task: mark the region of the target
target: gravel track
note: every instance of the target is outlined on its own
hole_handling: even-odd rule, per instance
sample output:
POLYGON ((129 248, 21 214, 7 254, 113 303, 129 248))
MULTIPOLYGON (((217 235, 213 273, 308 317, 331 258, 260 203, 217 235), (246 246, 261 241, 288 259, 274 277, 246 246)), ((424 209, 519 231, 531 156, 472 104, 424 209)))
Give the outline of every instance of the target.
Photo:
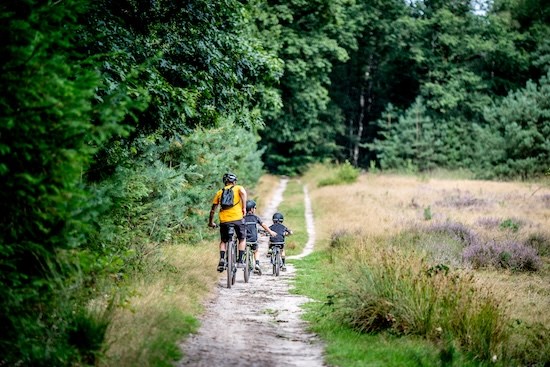
MULTIPOLYGON (((306 331, 307 323, 301 319, 302 311, 300 306, 309 300, 305 297, 289 293, 292 281, 295 275, 295 267, 291 264, 287 264, 287 270, 278 277, 273 276, 267 253, 267 237, 261 237, 260 242, 262 276, 252 275, 248 284, 244 282, 243 270, 239 269, 235 285, 230 289, 226 289, 226 274, 222 273, 213 297, 209 300, 205 311, 200 320, 201 326, 197 333, 190 336, 180 345, 185 357, 175 365, 179 366, 214 367, 218 366, 271 367, 285 366, 308 367, 327 366, 323 361, 323 347, 321 341, 313 333, 306 331)), ((306 225, 308 234, 308 241, 302 254, 286 258, 300 258, 309 254, 313 250, 315 235, 310 199, 306 188, 304 187, 306 225)), ((271 217, 282 201, 288 180, 282 177, 277 189, 262 218, 266 223, 271 224, 271 217)))

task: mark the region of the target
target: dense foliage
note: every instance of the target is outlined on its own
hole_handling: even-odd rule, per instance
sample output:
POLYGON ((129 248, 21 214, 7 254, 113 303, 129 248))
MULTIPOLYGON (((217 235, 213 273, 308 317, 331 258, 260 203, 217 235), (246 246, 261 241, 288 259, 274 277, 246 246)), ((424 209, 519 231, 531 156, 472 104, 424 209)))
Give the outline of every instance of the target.
POLYGON ((124 279, 139 271, 147 257, 179 235, 191 239, 201 237, 211 194, 221 185, 220 176, 227 170, 235 171, 243 185, 252 187, 266 168, 275 173, 296 174, 310 163, 328 159, 351 162, 354 166, 421 171, 439 167, 471 169, 484 177, 529 177, 548 171, 550 131, 548 112, 548 67, 550 63, 548 5, 542 1, 497 0, 487 14, 473 14, 468 1, 290 0, 209 1, 73 0, 56 1, 10 0, 0 4, 1 65, 0 160, 1 221, 0 242, 1 311, 0 364, 41 365, 93 364, 101 350, 110 310, 122 302, 124 279))
POLYGON ((406 89, 409 101, 403 100, 404 94, 385 103, 380 113, 372 116, 371 122, 376 133, 366 137, 365 154, 374 153, 376 162, 382 167, 423 171, 438 167, 470 169, 480 177, 524 177, 543 174, 547 169, 548 154, 544 141, 548 141, 550 124, 544 103, 536 102, 539 98, 534 94, 544 94, 545 75, 549 67, 547 38, 550 33, 547 20, 547 5, 534 2, 530 4, 541 11, 532 14, 529 27, 518 26, 518 20, 509 16, 512 12, 521 10, 526 3, 499 3, 484 16, 476 15, 469 8, 469 1, 459 2, 419 2, 397 22, 406 27, 397 34, 402 45, 399 49, 401 59, 406 58, 407 77, 397 77, 402 82, 412 81, 406 89), (503 130, 519 123, 525 135, 535 135, 531 152, 516 146, 519 141, 508 141, 503 130), (535 123, 517 122, 524 119, 509 113, 513 109, 520 115, 535 113, 535 123), (511 99, 516 101, 509 110, 499 106, 507 105, 511 99), (541 84, 540 90, 533 90, 533 84, 541 84), (512 97, 518 93, 526 98, 512 97))
POLYGON ((282 71, 279 59, 264 51, 248 27, 250 18, 242 4, 234 0, 215 5, 209 1, 193 1, 183 7, 168 0, 152 3, 136 1, 87 1, 41 2, 28 0, 2 4, 2 85, 4 89, 0 130, 2 208, 0 260, 2 281, 0 306, 2 311, 1 364, 52 365, 92 364, 100 352, 111 309, 121 302, 123 278, 140 269, 146 257, 179 233, 199 237, 206 220, 204 212, 225 171, 235 171, 244 185, 253 185, 263 171, 257 144, 257 130, 262 126, 260 110, 277 109, 278 96, 270 90, 282 71), (102 303, 91 308, 90 300, 100 297, 102 303))

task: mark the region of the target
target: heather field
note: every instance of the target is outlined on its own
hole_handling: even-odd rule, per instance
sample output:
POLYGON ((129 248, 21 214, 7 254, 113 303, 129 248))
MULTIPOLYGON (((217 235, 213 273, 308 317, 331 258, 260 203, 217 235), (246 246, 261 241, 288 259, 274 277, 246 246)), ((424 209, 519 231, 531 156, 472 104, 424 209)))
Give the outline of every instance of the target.
MULTIPOLYGON (((308 185, 314 210, 318 253, 302 263, 303 274, 298 281, 298 290, 321 302, 313 303, 308 317, 316 325, 314 329, 328 340, 328 361, 343 366, 363 365, 370 358, 356 354, 361 337, 384 339, 383 346, 389 338, 412 341, 415 347, 407 345, 404 360, 412 359, 410 352, 421 360, 435 353, 437 365, 461 365, 546 366, 550 361, 550 315, 550 187, 547 181, 525 183, 481 181, 461 179, 405 176, 384 174, 362 174, 352 183, 327 180, 327 176, 338 177, 342 166, 310 170, 301 180, 308 185), (341 339, 350 330, 356 351, 348 351, 341 339)), ((367 355, 374 355, 377 343, 370 340, 367 355)), ((402 363, 394 360, 386 363, 402 363)))

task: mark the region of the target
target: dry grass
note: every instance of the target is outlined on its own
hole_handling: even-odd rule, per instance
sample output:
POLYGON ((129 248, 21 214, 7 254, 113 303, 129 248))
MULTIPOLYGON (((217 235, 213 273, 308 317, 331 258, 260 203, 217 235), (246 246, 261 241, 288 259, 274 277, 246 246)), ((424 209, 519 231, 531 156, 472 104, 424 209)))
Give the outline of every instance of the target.
POLYGON ((432 214, 432 220, 450 220, 474 226, 479 219, 485 217, 512 218, 520 218, 524 220, 528 229, 546 230, 550 221, 550 205, 539 198, 550 195, 550 189, 515 183, 476 181, 433 180, 423 181, 413 177, 365 174, 354 184, 342 186, 332 186, 319 188, 311 191, 316 212, 330 214, 319 217, 319 227, 331 232, 336 221, 339 227, 352 230, 360 229, 370 234, 396 234, 402 229, 409 226, 413 221, 424 221, 424 210, 429 207, 432 214), (460 207, 449 202, 449 198, 462 196, 472 196, 481 200, 472 207, 460 207))
POLYGON ((163 339, 172 333, 166 329, 185 329, 185 325, 175 323, 170 319, 174 313, 178 317, 188 317, 192 320, 192 315, 197 315, 202 310, 201 301, 210 291, 219 274, 214 271, 217 260, 217 246, 211 243, 203 243, 198 245, 190 246, 181 244, 163 247, 160 257, 154 262, 162 264, 162 271, 151 271, 146 273, 132 284, 132 296, 128 298, 123 307, 116 310, 107 335, 108 348, 104 365, 130 366, 137 365, 147 366, 151 356, 155 351, 149 350, 153 340, 163 339))
MULTIPOLYGON (((316 219, 316 228, 320 246, 327 245, 332 234, 338 232, 361 233, 366 236, 396 237, 401 231, 436 221, 448 221, 461 223, 488 238, 506 237, 521 238, 535 232, 550 236, 550 186, 546 184, 439 179, 422 179, 404 176, 363 174, 355 184, 316 188, 315 183, 319 178, 319 170, 309 172, 303 179, 308 182, 316 219), (500 228, 486 228, 478 223, 493 217, 499 220, 511 219, 522 224, 517 232, 500 228), (427 207, 431 215, 430 221, 425 220, 427 207)), ((480 282, 491 285, 495 293, 508 302, 510 316, 531 323, 540 322, 550 328, 550 317, 547 311, 550 307, 550 266, 547 258, 542 270, 531 274, 520 274, 501 271, 483 271, 476 272, 480 282)))

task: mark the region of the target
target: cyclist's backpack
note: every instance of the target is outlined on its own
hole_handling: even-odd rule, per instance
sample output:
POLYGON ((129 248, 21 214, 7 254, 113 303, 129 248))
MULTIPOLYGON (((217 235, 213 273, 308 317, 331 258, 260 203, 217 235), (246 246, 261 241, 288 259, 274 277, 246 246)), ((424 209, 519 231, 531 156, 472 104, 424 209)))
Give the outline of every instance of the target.
POLYGON ((228 188, 223 188, 220 200, 221 209, 229 209, 236 205, 236 203, 234 203, 234 189, 233 191, 234 186, 232 186, 228 188))

